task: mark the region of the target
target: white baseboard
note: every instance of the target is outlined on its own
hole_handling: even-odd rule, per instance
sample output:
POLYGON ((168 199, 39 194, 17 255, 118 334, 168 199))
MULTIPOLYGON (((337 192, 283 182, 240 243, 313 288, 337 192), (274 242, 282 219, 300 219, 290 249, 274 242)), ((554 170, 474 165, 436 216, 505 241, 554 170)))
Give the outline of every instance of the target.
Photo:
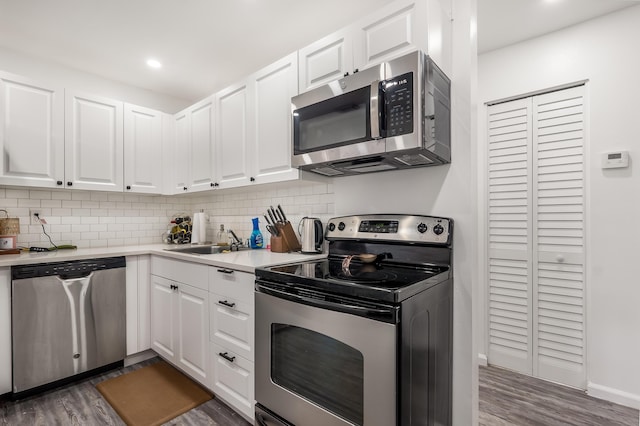
POLYGON ((640 395, 629 393, 612 388, 596 384, 589 382, 587 386, 587 394, 593 397, 606 400, 615 403, 640 410, 640 395))
POLYGON ((478 365, 481 366, 486 367, 488 364, 488 359, 486 355, 487 354, 483 354, 479 353, 478 356, 478 365))
POLYGON ((157 356, 157 354, 152 350, 150 349, 145 351, 134 354, 127 357, 124 361, 124 366, 127 367, 157 356))

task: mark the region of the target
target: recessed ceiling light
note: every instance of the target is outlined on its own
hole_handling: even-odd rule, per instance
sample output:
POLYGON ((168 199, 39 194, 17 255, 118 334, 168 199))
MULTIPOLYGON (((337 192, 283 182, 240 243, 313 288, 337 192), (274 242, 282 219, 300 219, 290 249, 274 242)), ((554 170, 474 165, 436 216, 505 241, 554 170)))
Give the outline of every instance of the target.
POLYGON ((162 67, 162 65, 158 60, 154 59, 148 59, 146 62, 147 65, 152 68, 157 69, 162 67))

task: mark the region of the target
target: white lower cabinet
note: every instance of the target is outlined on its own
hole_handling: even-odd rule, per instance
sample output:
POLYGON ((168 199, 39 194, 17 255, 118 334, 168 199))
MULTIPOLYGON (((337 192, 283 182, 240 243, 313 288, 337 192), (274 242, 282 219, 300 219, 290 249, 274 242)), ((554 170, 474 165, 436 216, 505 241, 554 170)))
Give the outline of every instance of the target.
POLYGON ((211 350, 210 354, 211 388, 215 394, 236 410, 249 419, 254 420, 254 286, 255 278, 253 274, 222 268, 211 267, 209 279, 210 314, 210 334, 211 350))
POLYGON ((208 267, 199 264, 152 257, 151 276, 151 347, 161 356, 205 386, 210 386, 209 373, 209 295, 206 289, 207 285, 208 267))
POLYGON ((11 328, 11 271, 9 267, 4 268, 0 268, 0 395, 11 392, 12 388, 12 379, 11 328))

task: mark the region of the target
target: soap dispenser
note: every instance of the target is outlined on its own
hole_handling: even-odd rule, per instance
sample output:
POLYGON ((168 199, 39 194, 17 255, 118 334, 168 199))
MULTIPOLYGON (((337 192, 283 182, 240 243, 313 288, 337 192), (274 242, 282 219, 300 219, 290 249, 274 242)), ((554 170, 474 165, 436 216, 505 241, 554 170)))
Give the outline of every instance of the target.
POLYGON ((263 237, 259 229, 258 217, 252 219, 253 225, 253 230, 251 234, 250 241, 250 247, 253 249, 258 249, 263 248, 263 237))
POLYGON ((220 229, 217 234, 216 239, 216 244, 219 246, 224 246, 229 245, 227 234, 227 233, 224 228, 224 224, 220 224, 220 229))

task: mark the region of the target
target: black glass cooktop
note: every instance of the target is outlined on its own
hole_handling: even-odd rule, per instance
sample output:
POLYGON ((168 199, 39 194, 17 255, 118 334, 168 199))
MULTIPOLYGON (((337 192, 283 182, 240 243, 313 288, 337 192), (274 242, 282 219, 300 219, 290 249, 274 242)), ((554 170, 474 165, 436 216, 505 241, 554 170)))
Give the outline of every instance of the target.
POLYGON ((256 269, 256 280, 271 281, 286 285, 299 286, 327 291, 333 293, 384 301, 399 302, 449 277, 449 267, 401 265, 392 263, 365 263, 358 261, 353 261, 345 265, 342 258, 335 258, 316 261, 303 262, 294 264, 261 268, 256 269))

